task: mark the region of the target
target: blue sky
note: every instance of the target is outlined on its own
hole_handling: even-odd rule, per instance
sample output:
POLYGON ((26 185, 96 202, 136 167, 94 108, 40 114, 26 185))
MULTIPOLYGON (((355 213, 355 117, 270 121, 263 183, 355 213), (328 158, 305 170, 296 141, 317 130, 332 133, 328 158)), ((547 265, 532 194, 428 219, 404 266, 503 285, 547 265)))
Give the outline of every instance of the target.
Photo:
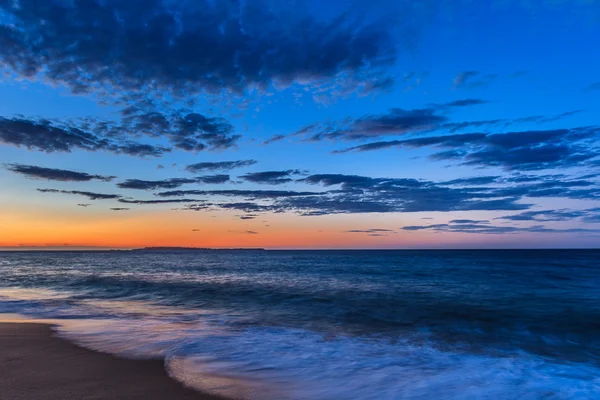
POLYGON ((145 244, 286 247, 596 247, 600 236, 598 116, 600 100, 600 3, 592 0, 531 2, 521 1, 374 1, 334 2, 249 0, 245 1, 104 1, 80 3, 52 0, 41 6, 33 0, 0 1, 0 62, 4 73, 0 86, 0 178, 2 185, 0 222, 6 235, 0 246, 72 246, 131 247, 145 244), (213 165, 202 169, 185 168, 193 164, 253 160, 239 167, 213 165), (100 230, 93 230, 103 221, 111 222, 100 230), (115 195, 100 200, 95 194, 115 195), (37 225, 42 233, 30 236, 37 225))

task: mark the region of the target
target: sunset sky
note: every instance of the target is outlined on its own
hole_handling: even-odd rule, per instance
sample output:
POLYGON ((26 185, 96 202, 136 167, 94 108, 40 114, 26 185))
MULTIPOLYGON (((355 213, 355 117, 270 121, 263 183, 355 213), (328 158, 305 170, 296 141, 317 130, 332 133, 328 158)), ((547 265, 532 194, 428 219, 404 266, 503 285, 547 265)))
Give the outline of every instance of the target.
POLYGON ((499 247, 597 247, 600 242, 600 50, 600 2, 593 0, 394 1, 238 0, 99 0, 82 2, 63 0, 0 0, 0 248, 127 248, 149 246, 304 248, 476 248, 499 247))

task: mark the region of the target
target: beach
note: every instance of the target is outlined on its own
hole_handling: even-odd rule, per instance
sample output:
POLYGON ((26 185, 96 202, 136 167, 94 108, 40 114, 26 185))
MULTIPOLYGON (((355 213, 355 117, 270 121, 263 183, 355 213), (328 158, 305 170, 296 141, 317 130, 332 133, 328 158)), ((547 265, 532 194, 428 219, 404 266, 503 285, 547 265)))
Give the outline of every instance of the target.
POLYGON ((0 399, 21 400, 91 399, 98 400, 135 399, 156 400, 161 399, 194 400, 218 400, 223 398, 202 394, 185 387, 167 375, 162 360, 130 360, 84 349, 62 339, 54 337, 50 325, 34 323, 0 323, 0 399))

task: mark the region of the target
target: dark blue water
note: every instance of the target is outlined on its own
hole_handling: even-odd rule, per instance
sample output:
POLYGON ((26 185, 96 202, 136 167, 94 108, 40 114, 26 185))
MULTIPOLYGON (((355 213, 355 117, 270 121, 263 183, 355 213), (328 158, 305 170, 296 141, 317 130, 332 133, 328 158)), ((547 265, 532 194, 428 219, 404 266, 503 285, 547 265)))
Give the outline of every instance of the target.
POLYGON ((192 387, 242 398, 309 399, 600 399, 600 251, 571 250, 499 251, 245 251, 140 253, 136 252, 0 253, 0 312, 58 320, 60 334, 88 347, 133 357, 165 357, 168 372, 192 387))

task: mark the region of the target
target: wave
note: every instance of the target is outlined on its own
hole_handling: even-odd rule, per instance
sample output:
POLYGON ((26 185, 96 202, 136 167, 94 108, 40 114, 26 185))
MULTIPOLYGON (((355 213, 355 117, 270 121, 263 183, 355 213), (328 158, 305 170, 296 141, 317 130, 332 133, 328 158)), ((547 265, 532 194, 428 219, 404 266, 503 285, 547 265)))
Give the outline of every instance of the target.
POLYGON ((243 319, 243 315, 224 314, 210 310, 159 305, 146 301, 81 299, 82 295, 60 291, 11 289, 0 291, 0 311, 21 313, 33 318, 54 318, 58 335, 90 349, 133 358, 164 358, 166 368, 170 375, 187 385, 202 391, 245 400, 262 399, 313 400, 412 399, 591 399, 600 394, 600 369, 597 364, 571 361, 515 349, 474 351, 459 344, 440 343, 426 332, 416 331, 403 337, 390 338, 372 335, 323 334, 316 330, 277 326, 244 326, 236 323, 236 318, 243 319))

